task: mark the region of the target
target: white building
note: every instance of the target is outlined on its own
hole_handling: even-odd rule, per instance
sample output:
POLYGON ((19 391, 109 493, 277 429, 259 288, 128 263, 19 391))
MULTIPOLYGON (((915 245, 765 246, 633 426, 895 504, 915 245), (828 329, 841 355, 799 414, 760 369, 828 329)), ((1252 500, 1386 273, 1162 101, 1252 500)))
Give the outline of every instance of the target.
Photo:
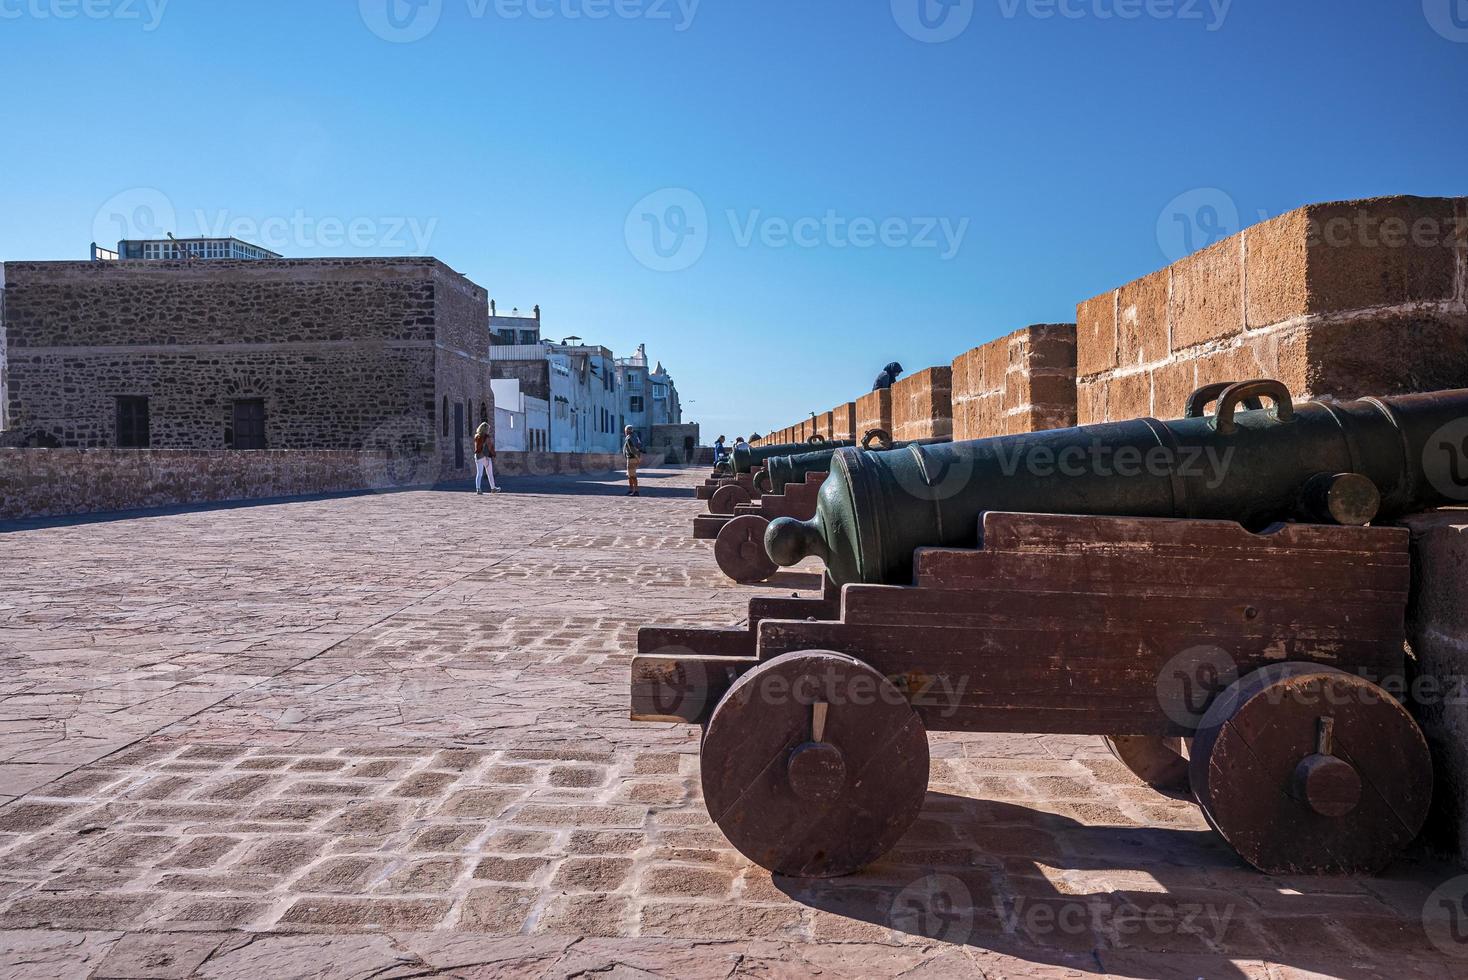
POLYGON ((549 445, 549 414, 547 400, 525 395, 521 390, 519 381, 515 379, 495 379, 490 382, 495 398, 495 441, 497 450, 541 452, 546 451, 549 445))

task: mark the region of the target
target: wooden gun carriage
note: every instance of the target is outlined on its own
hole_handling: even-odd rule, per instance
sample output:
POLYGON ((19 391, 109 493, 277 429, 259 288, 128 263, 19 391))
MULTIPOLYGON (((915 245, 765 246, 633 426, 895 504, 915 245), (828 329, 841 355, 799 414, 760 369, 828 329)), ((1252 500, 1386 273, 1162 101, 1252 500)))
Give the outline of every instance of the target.
POLYGON ((1380 869, 1416 836, 1426 816, 1433 781, 1426 744, 1415 722, 1384 686, 1404 675, 1404 612, 1410 578, 1407 531, 1395 528, 1281 524, 1255 534, 1230 521, 987 513, 980 520, 980 548, 919 548, 911 586, 849 584, 817 598, 751 599, 747 626, 731 630, 642 628, 631 676, 631 717, 702 725, 702 785, 709 814, 739 851, 773 873, 825 878, 855 872, 894 846, 922 809, 928 780, 928 731, 1107 735, 1119 759, 1158 789, 1190 791, 1208 821, 1247 862, 1268 873, 1369 873, 1380 869))
POLYGON ((788 484, 783 494, 764 494, 752 501, 735 505, 733 514, 701 514, 694 517, 694 539, 710 539, 715 540, 714 553, 717 564, 728 577, 743 584, 765 581, 779 568, 768 556, 764 543, 766 529, 773 520, 784 516, 806 521, 815 515, 819 490, 825 478, 825 473, 808 473, 804 482, 788 484))

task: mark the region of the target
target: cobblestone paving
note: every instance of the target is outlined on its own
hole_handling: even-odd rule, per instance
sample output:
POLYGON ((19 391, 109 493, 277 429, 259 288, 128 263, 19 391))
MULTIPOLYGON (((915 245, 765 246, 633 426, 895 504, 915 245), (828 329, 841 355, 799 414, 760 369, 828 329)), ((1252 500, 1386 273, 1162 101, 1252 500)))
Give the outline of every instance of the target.
POLYGON ((814 575, 788 572, 778 588, 754 590, 727 583, 691 532, 693 472, 657 471, 638 501, 592 479, 539 479, 498 498, 446 491, 305 501, 33 527, 0 535, 7 585, 0 602, 0 975, 29 977, 828 976, 1441 977, 1468 972, 1468 938, 1427 899, 1455 871, 1414 855, 1371 881, 1273 880, 1243 867, 1190 806, 1138 787, 1091 738, 933 735, 932 789, 923 816, 894 853, 857 878, 815 884, 773 879, 729 848, 700 803, 696 731, 627 721, 627 668, 639 624, 732 624, 750 595, 815 585, 814 575))

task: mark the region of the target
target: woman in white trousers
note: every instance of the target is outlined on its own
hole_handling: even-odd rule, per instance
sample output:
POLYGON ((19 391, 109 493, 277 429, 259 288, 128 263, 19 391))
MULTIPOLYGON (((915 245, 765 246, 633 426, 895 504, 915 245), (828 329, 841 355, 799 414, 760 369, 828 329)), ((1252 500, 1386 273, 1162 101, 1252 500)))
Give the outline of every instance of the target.
POLYGON ((501 492, 496 482, 493 465, 495 450, 490 434, 490 425, 486 422, 480 425, 476 432, 474 440, 475 472, 475 487, 477 495, 483 493, 482 485, 483 479, 487 475, 491 494, 501 492))

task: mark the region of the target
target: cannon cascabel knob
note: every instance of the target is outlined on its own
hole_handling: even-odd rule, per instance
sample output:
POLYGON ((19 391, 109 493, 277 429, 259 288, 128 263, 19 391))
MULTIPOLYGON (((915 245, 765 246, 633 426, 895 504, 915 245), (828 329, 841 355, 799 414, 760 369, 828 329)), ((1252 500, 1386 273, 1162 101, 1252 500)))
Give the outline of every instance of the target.
POLYGON ((789 517, 774 520, 765 534, 765 548, 771 560, 781 567, 792 567, 808 557, 815 556, 824 560, 827 556, 827 549, 821 530, 816 521, 803 522, 789 517))

